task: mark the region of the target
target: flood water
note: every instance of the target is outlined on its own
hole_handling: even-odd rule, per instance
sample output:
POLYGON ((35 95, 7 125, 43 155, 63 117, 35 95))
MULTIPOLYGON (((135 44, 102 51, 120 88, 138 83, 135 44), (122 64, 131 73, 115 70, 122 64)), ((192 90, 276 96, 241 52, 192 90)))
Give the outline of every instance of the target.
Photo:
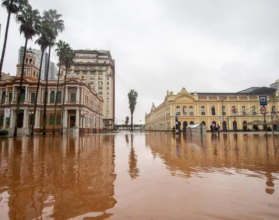
POLYGON ((182 135, 178 137, 169 133, 120 133, 116 134, 82 136, 46 136, 0 139, 0 219, 83 219, 88 220, 121 219, 171 220, 194 219, 230 220, 241 219, 245 220, 274 219, 279 219, 279 136, 250 135, 246 137, 242 134, 227 134, 213 135, 209 134, 205 137, 186 137, 182 135))

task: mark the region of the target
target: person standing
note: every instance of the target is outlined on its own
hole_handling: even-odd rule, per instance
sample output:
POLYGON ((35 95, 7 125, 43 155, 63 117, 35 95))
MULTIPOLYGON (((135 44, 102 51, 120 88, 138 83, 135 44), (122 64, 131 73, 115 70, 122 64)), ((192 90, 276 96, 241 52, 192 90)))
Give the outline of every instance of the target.
POLYGON ((220 127, 218 123, 217 128, 218 134, 220 134, 220 127))

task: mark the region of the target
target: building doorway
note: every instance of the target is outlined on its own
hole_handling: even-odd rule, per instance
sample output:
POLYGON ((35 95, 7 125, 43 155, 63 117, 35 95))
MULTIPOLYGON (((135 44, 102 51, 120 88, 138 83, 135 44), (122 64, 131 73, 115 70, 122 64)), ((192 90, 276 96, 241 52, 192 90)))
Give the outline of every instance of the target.
POLYGON ((183 131, 186 131, 186 128, 188 124, 187 121, 184 121, 183 124, 183 131))
POLYGON ((19 112, 18 115, 18 119, 17 126, 18 128, 22 128, 23 126, 24 112, 19 112))
POLYGON ((70 116, 70 128, 71 128, 75 127, 76 121, 76 116, 70 116))
POLYGON ((237 131, 237 122, 235 121, 233 121, 233 131, 237 131))
POLYGON ((247 128, 247 121, 243 121, 243 130, 245 131, 249 130, 247 128))
POLYGON ((223 131, 227 131, 227 125, 226 121, 223 121, 222 125, 223 123, 223 131))

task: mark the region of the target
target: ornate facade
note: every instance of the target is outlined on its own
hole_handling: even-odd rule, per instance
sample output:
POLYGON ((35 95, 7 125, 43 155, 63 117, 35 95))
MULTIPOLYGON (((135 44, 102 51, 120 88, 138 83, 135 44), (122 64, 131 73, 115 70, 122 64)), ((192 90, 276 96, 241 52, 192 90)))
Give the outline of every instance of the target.
MULTIPOLYGON (((46 124, 47 132, 51 131, 54 125, 56 130, 64 129, 64 132, 73 133, 78 133, 82 131, 85 133, 91 133, 100 131, 103 127, 103 99, 96 94, 96 93, 85 80, 80 78, 74 74, 69 74, 66 83, 65 102, 63 116, 63 128, 61 128, 63 95, 64 87, 64 80, 60 80, 58 91, 56 91, 57 84, 56 80, 49 80, 48 86, 47 109, 47 115, 46 124), (56 92, 58 97, 56 118, 54 118, 54 111, 56 92)), ((36 56, 31 52, 26 53, 25 66, 23 81, 23 86, 20 97, 20 109, 18 117, 18 132, 24 134, 28 134, 32 125, 34 125, 35 132, 41 132, 43 125, 43 111, 45 87, 46 83, 44 80, 40 82, 37 104, 38 103, 34 124, 32 121, 31 117, 34 113, 34 104, 39 70, 35 63, 36 56)), ((3 129, 8 129, 10 133, 13 131, 15 125, 16 103, 16 95, 20 85, 20 79, 22 64, 17 64, 17 75, 13 77, 6 75, 0 83, 1 110, 0 113, 1 120, 0 127, 3 129), (10 109, 10 117, 4 117, 3 112, 4 109, 10 109)))
POLYGON ((220 125, 222 131, 233 130, 244 130, 253 129, 248 125, 254 121, 264 121, 263 115, 260 112, 259 95, 267 95, 268 103, 266 107, 267 113, 266 120, 270 125, 274 124, 270 121, 278 119, 278 113, 276 112, 279 108, 279 90, 271 88, 262 87, 260 88, 252 88, 236 93, 189 93, 184 87, 179 93, 175 94, 172 92, 168 92, 163 103, 157 107, 153 104, 150 113, 145 115, 146 130, 171 130, 175 125, 175 114, 178 113, 178 119, 182 129, 184 129, 190 124, 204 123, 208 130, 211 124, 220 125), (232 108, 236 109, 237 113, 233 115, 232 108))

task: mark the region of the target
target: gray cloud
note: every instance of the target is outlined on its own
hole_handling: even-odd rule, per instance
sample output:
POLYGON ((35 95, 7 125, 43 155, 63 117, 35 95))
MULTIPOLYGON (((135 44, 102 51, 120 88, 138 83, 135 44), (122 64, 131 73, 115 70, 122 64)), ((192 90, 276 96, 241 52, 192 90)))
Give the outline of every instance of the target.
MULTIPOLYGON (((190 1, 182 0, 159 0, 149 1, 109 0, 105 1, 87 0, 80 0, 78 5, 74 1, 59 0, 29 0, 33 6, 41 11, 51 8, 56 8, 64 17, 66 29, 58 38, 69 42, 74 49, 101 49, 110 50, 113 57, 116 61, 116 118, 119 122, 129 115, 127 94, 131 88, 139 92, 138 104, 135 113, 136 123, 144 119, 144 113, 150 111, 152 101, 157 106, 162 102, 167 90, 179 92, 183 86, 189 91, 208 92, 235 92, 253 86, 267 86, 278 78, 279 24, 279 16, 278 12, 279 4, 278 0, 236 0, 232 1, 214 0, 195 0, 190 1)), ((24 44, 23 36, 19 36, 18 27, 12 19, 4 67, 4 72, 15 73, 15 67, 17 63, 17 53, 20 46, 24 44)), ((3 43, 3 33, 7 15, 3 7, 0 11, 0 21, 2 25, 1 48, 3 43)))

